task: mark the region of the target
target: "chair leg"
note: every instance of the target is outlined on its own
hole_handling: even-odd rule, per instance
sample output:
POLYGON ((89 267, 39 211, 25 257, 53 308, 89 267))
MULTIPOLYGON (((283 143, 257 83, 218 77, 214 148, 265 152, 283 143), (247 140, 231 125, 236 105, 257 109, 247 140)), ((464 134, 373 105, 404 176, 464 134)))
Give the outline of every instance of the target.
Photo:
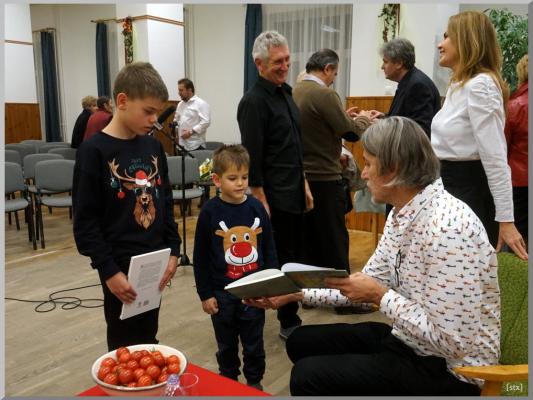
POLYGON ((15 216, 16 226, 17 230, 20 230, 20 226, 18 214, 18 211, 16 211, 14 212, 15 216))
POLYGON ((43 250, 45 247, 45 241, 44 236, 43 221, 41 204, 39 200, 37 200, 37 219, 36 217, 37 223, 37 230, 40 231, 40 235, 41 247, 43 250))
POLYGON ((10 225, 12 224, 11 213, 10 211, 8 214, 8 224, 10 225))

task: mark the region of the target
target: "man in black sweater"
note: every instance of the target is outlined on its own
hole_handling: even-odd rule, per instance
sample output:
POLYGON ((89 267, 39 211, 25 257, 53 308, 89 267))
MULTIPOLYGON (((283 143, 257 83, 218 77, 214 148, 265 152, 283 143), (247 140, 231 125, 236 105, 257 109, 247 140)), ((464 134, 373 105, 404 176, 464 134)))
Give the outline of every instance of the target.
MULTIPOLYGON (((292 89, 286 82, 290 60, 290 54, 286 38, 275 31, 265 31, 255 39, 252 54, 259 73, 258 81, 243 97, 239 103, 237 115, 242 141, 250 155, 249 183, 251 192, 264 206, 271 219, 279 264, 298 261, 301 252, 303 212, 313 207, 313 200, 304 174, 299 111, 292 97, 292 89)), ((277 312, 281 327, 280 336, 285 339, 302 323, 297 314, 298 302, 293 302, 286 305, 277 312)))
POLYGON ((418 123, 430 138, 431 122, 434 116, 441 107, 440 95, 434 83, 426 74, 415 67, 415 48, 409 40, 402 38, 395 38, 383 45, 380 50, 383 60, 382 69, 387 79, 398 82, 398 86, 387 116, 401 116, 410 118, 418 123))

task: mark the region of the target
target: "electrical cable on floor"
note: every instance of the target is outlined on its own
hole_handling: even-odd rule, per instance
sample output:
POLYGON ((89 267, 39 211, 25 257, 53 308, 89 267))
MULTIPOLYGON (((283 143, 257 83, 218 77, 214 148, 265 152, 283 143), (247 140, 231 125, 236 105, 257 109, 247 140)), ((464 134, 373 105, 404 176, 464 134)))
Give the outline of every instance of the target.
MULTIPOLYGON (((53 295, 64 292, 78 290, 91 287, 101 286, 101 284, 90 285, 57 291, 49 294, 49 300, 28 300, 8 297, 4 297, 5 300, 8 300, 31 303, 39 303, 34 310, 39 313, 49 312, 54 310, 58 304, 62 304, 61 309, 66 310, 74 309, 78 307, 87 308, 97 308, 103 306, 103 299, 82 299, 72 296, 60 297, 54 298, 53 295), (84 305, 83 302, 92 302, 101 302, 101 304, 93 305, 84 305), (41 311, 41 308, 48 304, 52 307, 41 311), (67 299, 73 299, 70 301, 64 301, 67 299)), ((171 287, 171 280, 169 280, 166 287, 171 287)))
POLYGON ((66 310, 70 310, 78 307, 87 308, 97 308, 103 306, 103 299, 82 299, 73 296, 53 297, 55 295, 64 292, 72 291, 92 287, 101 286, 101 284, 94 284, 85 286, 61 290, 51 293, 48 300, 29 300, 6 297, 3 299, 22 302, 33 303, 39 303, 34 310, 39 313, 49 312, 54 310, 58 304, 62 304, 61 309, 66 310), (97 302, 100 304, 92 305, 87 305, 86 302, 97 302), (43 310, 42 308, 48 305, 50 307, 43 310))

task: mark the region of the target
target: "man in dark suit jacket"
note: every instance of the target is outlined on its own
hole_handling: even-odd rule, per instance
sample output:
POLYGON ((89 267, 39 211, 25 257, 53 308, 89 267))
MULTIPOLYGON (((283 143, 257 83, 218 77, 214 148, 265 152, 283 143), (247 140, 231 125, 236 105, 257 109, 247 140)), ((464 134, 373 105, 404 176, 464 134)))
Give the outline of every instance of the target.
POLYGON ((380 50, 383 60, 382 69, 387 79, 398 82, 397 89, 387 116, 401 116, 410 118, 414 120, 422 127, 426 134, 430 137, 431 121, 440 108, 441 104, 440 95, 435 85, 427 75, 415 67, 415 54, 414 47, 409 40, 402 38, 396 38, 384 44, 380 50))

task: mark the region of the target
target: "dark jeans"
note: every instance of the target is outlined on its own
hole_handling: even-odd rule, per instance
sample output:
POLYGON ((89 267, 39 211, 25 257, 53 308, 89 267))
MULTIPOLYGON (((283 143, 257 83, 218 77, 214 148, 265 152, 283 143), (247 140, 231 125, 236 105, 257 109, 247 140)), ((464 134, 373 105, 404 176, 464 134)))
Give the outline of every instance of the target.
MULTIPOLYGON (((271 221, 278 259, 280 267, 287 262, 301 262, 303 218, 301 214, 295 214, 273 209, 271 209, 271 221)), ((277 317, 282 328, 289 328, 301 324, 301 320, 297 313, 299 307, 297 302, 293 302, 280 307, 277 312, 277 317)))
POLYGON ((303 262, 307 264, 346 270, 350 272, 348 259, 349 245, 348 232, 346 228, 344 211, 346 207, 346 197, 342 181, 308 181, 314 201, 314 209, 304 214, 304 231, 303 262))
POLYGON ((449 161, 441 160, 441 175, 444 187, 450 194, 466 203, 474 212, 480 220, 485 228, 490 242, 493 247, 496 247, 499 233, 499 224, 495 220, 495 206, 493 198, 489 188, 485 172, 481 161, 449 161))
POLYGON ((391 327, 386 324, 374 322, 366 322, 357 324, 335 324, 308 326, 303 326, 295 330, 286 342, 288 356, 294 364, 291 374, 290 387, 291 395, 342 395, 349 396, 372 395, 392 396, 403 395, 479 395, 480 391, 479 387, 459 380, 448 371, 445 359, 434 356, 417 356, 413 350, 391 334, 391 327))
POLYGON ((265 322, 265 311, 261 309, 244 305, 240 299, 224 291, 215 291, 215 297, 218 304, 219 312, 211 317, 218 348, 216 356, 219 367, 220 374, 229 378, 236 380, 240 374, 239 343, 239 336, 241 341, 243 350, 243 373, 247 381, 251 383, 257 383, 262 380, 265 370, 265 354, 263 340, 263 330, 265 322))
MULTIPOLYGON (((140 344, 156 344, 159 342, 156 338, 158 326, 159 307, 141 314, 122 320, 119 319, 122 309, 122 302, 110 291, 105 282, 100 278, 102 285, 104 297, 104 313, 107 326, 107 342, 109 351, 125 346, 140 344)), ((123 272, 127 274, 127 267, 123 272)))
POLYGON ((526 186, 524 187, 513 187, 513 192, 514 214, 515 224, 518 230, 523 237, 527 243, 528 237, 528 187, 526 186))

